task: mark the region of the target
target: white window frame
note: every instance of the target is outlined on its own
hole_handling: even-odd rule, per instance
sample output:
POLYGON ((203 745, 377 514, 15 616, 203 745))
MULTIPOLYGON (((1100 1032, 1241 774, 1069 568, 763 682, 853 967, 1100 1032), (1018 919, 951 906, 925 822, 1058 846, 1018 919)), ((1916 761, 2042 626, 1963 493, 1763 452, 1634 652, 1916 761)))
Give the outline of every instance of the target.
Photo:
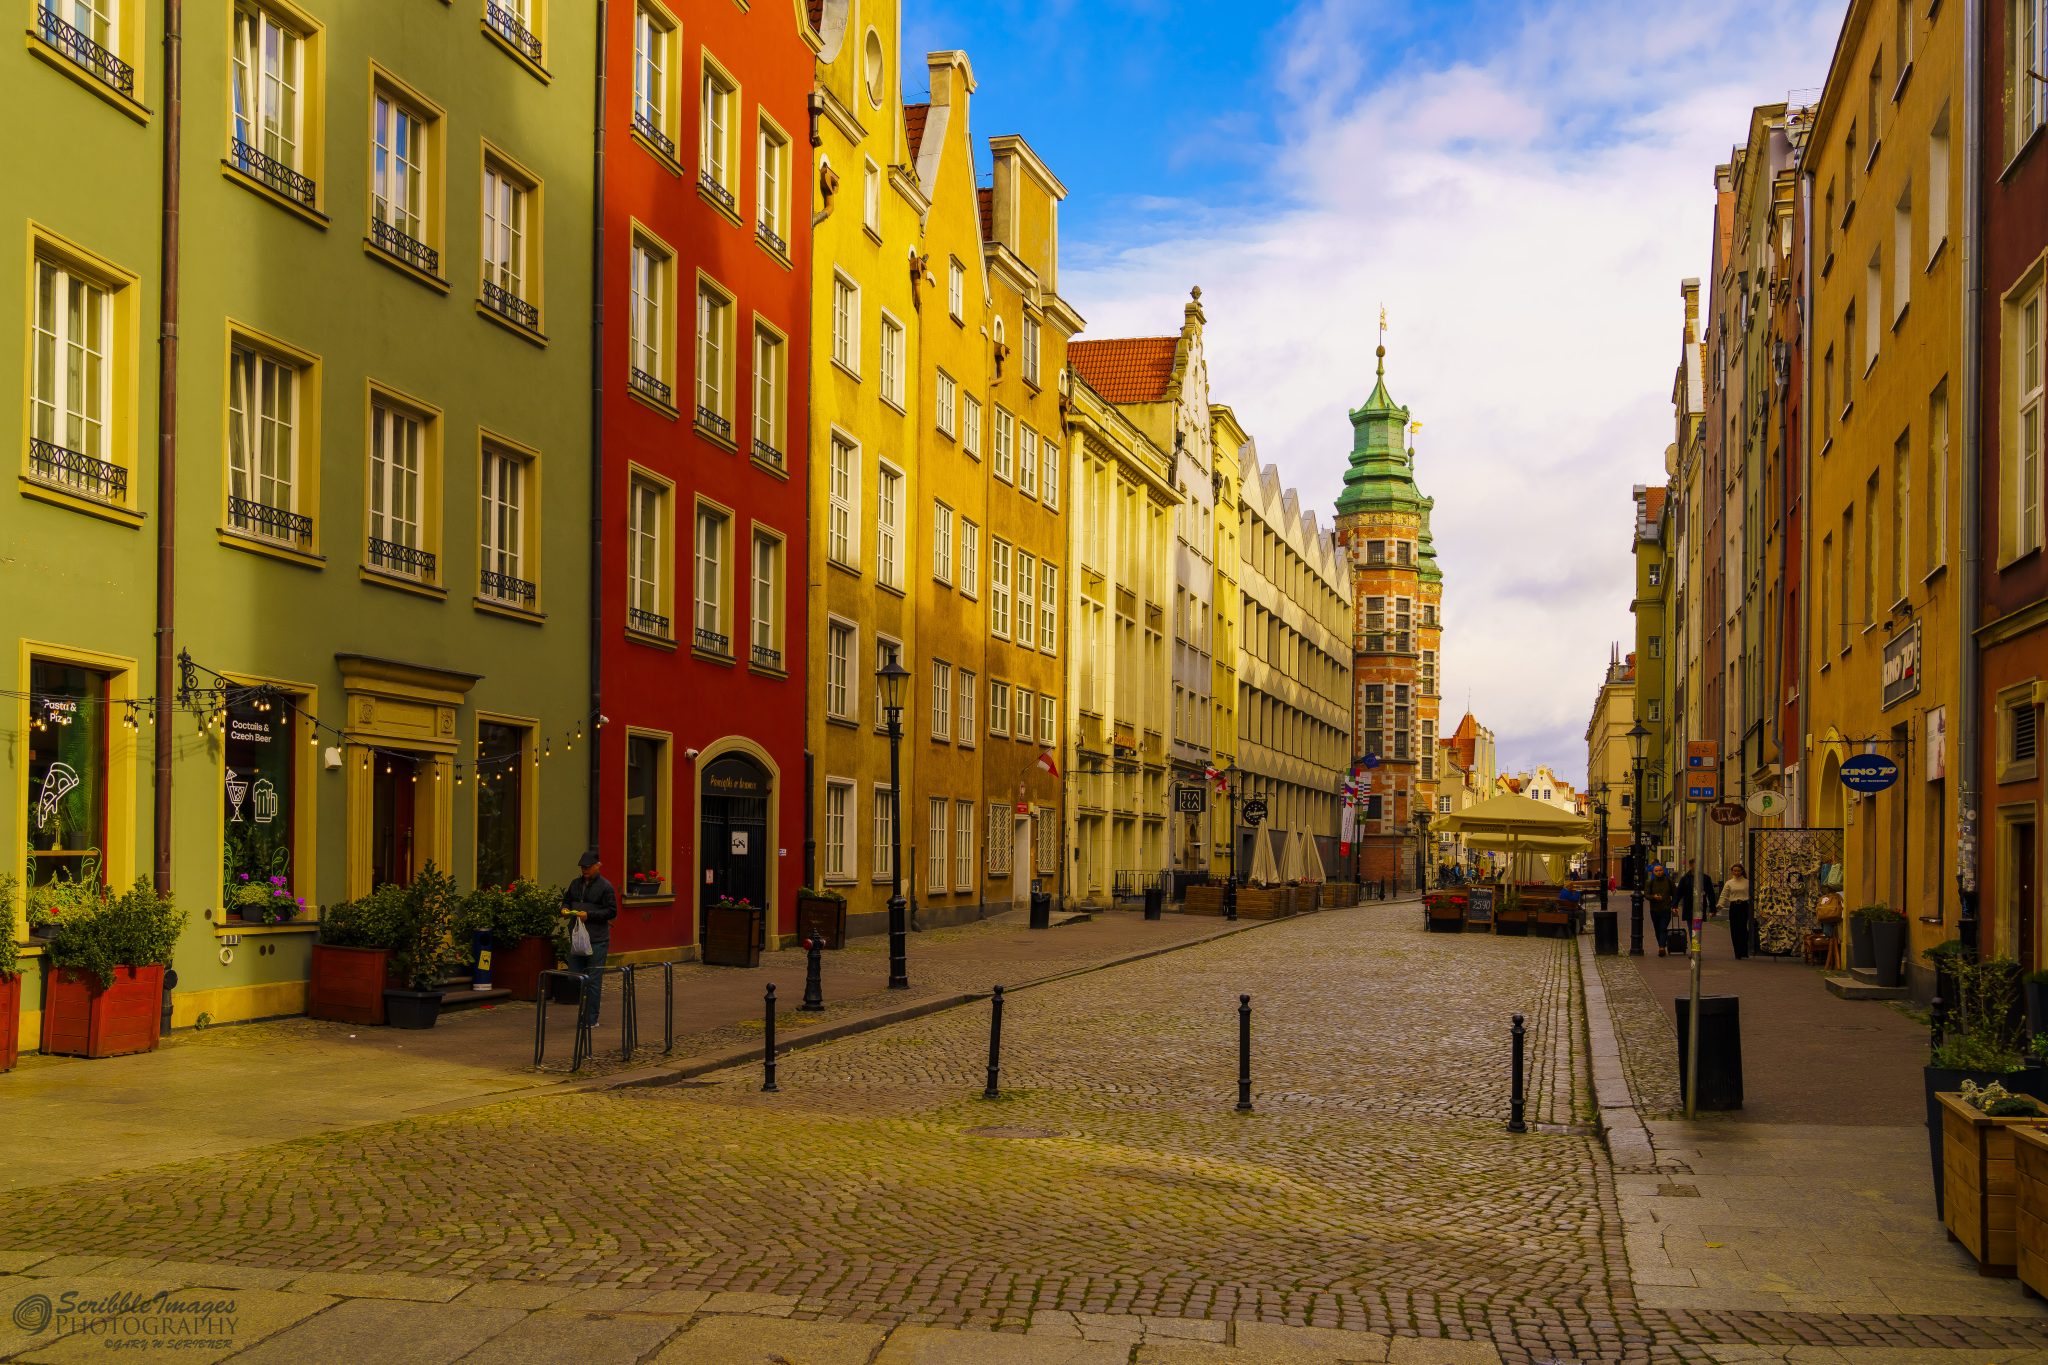
POLYGON ((1044 506, 1049 510, 1058 511, 1060 504, 1059 480, 1061 464, 1059 447, 1053 439, 1041 438, 1040 447, 1041 472, 1040 487, 1040 496, 1044 506))
POLYGON ((960 527, 958 588, 963 596, 972 599, 979 596, 979 560, 980 528, 978 524, 962 517, 960 527))
MULTIPOLYGON (((749 595, 750 643, 753 649, 775 652, 780 668, 783 649, 783 609, 782 592, 784 539, 756 525, 752 532, 752 577, 749 595)), ((750 663, 762 663, 760 659, 750 655, 750 663)))
POLYGON ((730 655, 732 646, 729 619, 730 593, 727 586, 727 577, 730 566, 731 514, 710 504, 698 503, 695 509, 693 524, 693 646, 730 655), (697 630, 724 638, 723 649, 699 641, 695 634, 697 630))
POLYGON ((901 324, 885 309, 881 314, 879 330, 879 373, 880 393, 883 400, 900 411, 904 409, 904 377, 906 334, 901 324))
POLYGON ((1024 382, 1037 389, 1041 381, 1041 361, 1040 352, 1042 325, 1038 319, 1027 313, 1022 317, 1022 335, 1020 343, 1022 352, 1022 370, 1024 382))
POLYGON ((957 677, 957 742, 965 747, 973 747, 978 734, 977 723, 977 674, 961 668, 957 677))
POLYGON ((1010 638, 1011 595, 1011 548, 1008 543, 991 537, 990 544, 991 590, 990 595, 990 630, 993 637, 1006 640, 1010 638))
POLYGON ((823 839, 822 878, 828 882, 853 882, 857 877, 851 858, 851 829, 858 816, 857 787, 852 779, 827 776, 825 787, 826 795, 821 822, 823 839))
POLYGON ((2011 359, 2004 386, 2010 393, 2011 448, 2013 452, 2013 472, 2007 514, 2011 530, 2003 558, 2007 561, 2041 548, 2044 542, 2043 470, 2048 464, 2048 377, 2044 377, 2044 358, 2048 358, 2048 280, 2038 275, 2008 310, 2011 359))
POLYGON ((877 538, 876 582, 899 591, 904 586, 903 543, 904 498, 907 482, 902 471, 886 460, 878 463, 876 514, 877 538))
POLYGON ((963 395, 963 411, 961 428, 962 451, 971 458, 979 459, 982 451, 983 417, 983 403, 972 393, 963 395))
POLYGON ((871 851, 872 880, 877 883, 890 881, 894 864, 893 836, 898 793, 886 783, 875 781, 872 785, 872 817, 873 847, 871 851))
POLYGON ((860 377, 859 363, 861 320, 860 286, 843 272, 835 269, 833 276, 831 356, 833 362, 856 378, 860 377))
POLYGON ((938 581, 950 584, 953 580, 953 509, 943 502, 935 502, 933 512, 933 577, 938 581))
POLYGON ((1015 419, 1013 415, 1000 405, 994 405, 994 449, 991 469, 995 477, 1005 482, 1012 482, 1014 478, 1015 419))
POLYGON ((2012 116, 2008 156, 2015 156, 2037 129, 2048 123, 2048 88, 2031 73, 2048 74, 2048 0, 2010 0, 2006 26, 2008 62, 2007 80, 2012 116))
POLYGON ((1034 556, 1018 551, 1015 555, 1015 605, 1013 635, 1015 643, 1024 648, 1035 648, 1037 628, 1037 562, 1034 556))
POLYGON ((939 368, 936 372, 935 393, 935 424, 938 431, 949 437, 956 437, 958 423, 957 414, 957 384, 945 370, 939 368))
POLYGON ((1057 735, 1057 701, 1055 697, 1040 693, 1039 705, 1038 742, 1043 748, 1050 750, 1055 747, 1057 735))
POLYGON ((835 429, 828 442, 828 527, 827 554, 830 561, 856 572, 860 571, 861 455, 859 446, 835 429))
POLYGON ((825 707, 828 718, 851 721, 857 716, 858 688, 855 661, 860 656, 858 624, 832 615, 827 619, 826 634, 825 707), (834 647, 839 643, 844 643, 844 650, 834 647))
POLYGON ((949 258, 948 285, 948 315, 956 322, 964 323, 964 299, 966 272, 965 267, 958 257, 949 258))
POLYGON ((740 85, 706 52, 701 66, 700 113, 700 152, 702 176, 736 197, 739 159, 735 133, 740 104, 740 85))
MULTIPOLYGON (((480 570, 525 582, 534 581, 526 571, 526 528, 531 462, 518 452, 488 441, 483 444, 480 460, 480 570)), ((486 590, 479 573, 479 596, 513 606, 532 607, 514 592, 486 590)))
POLYGON ((1014 833, 1012 825, 1012 808, 1006 803, 991 802, 987 825, 987 872, 990 877, 1008 877, 1012 870, 1014 847, 1014 833))
POLYGON ((231 163, 262 180, 270 180, 232 148, 233 139, 293 172, 304 173, 309 170, 305 134, 305 70, 306 36, 265 5, 244 2, 235 7, 233 30, 234 61, 230 95, 231 163))
POLYGON ((379 86, 373 98, 371 218, 423 245, 430 245, 428 207, 432 169, 434 118, 396 92, 379 86))
POLYGON ((991 679, 989 683, 989 734, 996 736, 1007 737, 1010 731, 1011 684, 1001 680, 991 679))
POLYGON ((954 890, 958 892, 972 892, 975 886, 975 859, 974 818, 976 803, 966 800, 956 800, 954 804, 954 890))
MULTIPOLYGON (((298 512, 302 490, 299 469, 302 367, 270 352, 237 340, 231 347, 228 399, 230 495, 287 512, 298 512)), ((287 531, 256 518, 235 519, 231 506, 230 523, 235 529, 267 540, 290 541, 296 538, 287 531)))
POLYGON ((773 452, 779 465, 788 459, 783 444, 783 397, 787 350, 786 340, 779 332, 757 318, 754 330, 754 391, 753 434, 756 446, 752 454, 763 455, 762 446, 773 452))
POLYGON ((879 240, 881 233, 881 170, 872 159, 863 161, 862 220, 864 229, 879 240))
MULTIPOLYGON (((369 461, 369 490, 366 519, 367 537, 422 552, 429 551, 427 513, 429 468, 429 418, 391 403, 373 399, 369 461), (407 447, 401 460, 393 457, 397 447, 407 447)), ((377 571, 431 581, 435 575, 401 565, 379 565, 377 571)))
POLYGON ((1040 561, 1040 575, 1038 648, 1048 655, 1056 655, 1058 651, 1058 631, 1057 626, 1060 604, 1058 598, 1059 568, 1048 561, 1040 561))
POLYGON ((950 797, 928 797, 928 848, 926 889, 929 894, 943 894, 948 890, 947 873, 951 855, 949 832, 950 797))
POLYGON ((636 235, 630 249, 629 367, 665 385, 670 385, 665 317, 672 286, 673 256, 651 239, 636 235))
POLYGON ((931 735, 934 739, 950 741, 952 734, 952 665, 946 661, 934 659, 931 663, 932 677, 931 735))
MULTIPOLYGON (((668 601, 669 566, 668 562, 669 500, 673 491, 664 484, 635 472, 629 479, 628 516, 628 608, 671 620, 668 601)), ((673 638, 672 619, 666 637, 673 638)), ((633 625, 628 617, 628 629, 641 630, 633 625)))
POLYGON ((486 156, 484 168, 482 230, 483 279, 521 302, 535 303, 529 291, 529 209, 534 187, 493 157, 486 156))
POLYGON ((674 141, 672 84, 674 77, 677 29, 670 15, 642 1, 636 5, 635 30, 633 111, 636 124, 645 123, 667 144, 667 155, 674 159, 674 141))
POLYGON ((733 297, 709 278, 699 278, 696 307, 696 403, 700 420, 708 413, 724 421, 723 435, 730 440, 732 422, 733 385, 729 382, 733 364, 732 354, 734 323, 737 305, 733 297))
POLYGON ((789 180, 790 139, 762 113, 757 126, 756 229, 763 229, 782 245, 781 253, 787 255, 788 223, 787 201, 789 180))
POLYGON ((1034 498, 1037 494, 1038 437, 1034 429, 1019 422, 1018 427, 1017 475, 1017 489, 1023 496, 1034 498))

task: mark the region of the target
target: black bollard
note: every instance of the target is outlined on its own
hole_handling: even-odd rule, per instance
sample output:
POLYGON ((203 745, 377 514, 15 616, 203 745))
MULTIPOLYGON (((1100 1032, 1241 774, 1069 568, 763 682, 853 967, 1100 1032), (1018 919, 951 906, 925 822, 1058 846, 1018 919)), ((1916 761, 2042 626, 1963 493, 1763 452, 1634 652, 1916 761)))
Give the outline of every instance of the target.
POLYGON ((1514 1014, 1511 1028, 1512 1074, 1511 1085, 1510 1116, 1507 1128, 1511 1133, 1526 1133, 1528 1129, 1524 1118, 1525 1102, 1525 1027, 1523 1014, 1514 1014))
POLYGON ((822 993, 821 972, 822 940, 815 937, 804 941, 808 952, 806 985, 801 1010, 808 1012, 822 1012, 824 1008, 822 993))
POLYGON ((766 986, 765 995, 764 1039, 764 1054, 763 1058, 764 1076, 763 1092, 777 1092, 776 1073, 776 1046, 775 1039, 776 1017, 776 987, 771 983, 766 986))
POLYGON ((1251 1013, 1250 998, 1248 994, 1241 994, 1239 1012, 1239 1071, 1237 1112, 1250 1112, 1253 1108, 1251 1098, 1251 1013))
POLYGON ((1941 1047, 1946 1029, 1946 1018, 1947 1006, 1945 1001, 1938 993, 1930 1002, 1931 1047, 1937 1049, 1941 1047))
POLYGON ((982 1098, 992 1100, 999 1098, 999 1074, 1001 1033, 1004 1002, 1004 991, 1002 985, 996 985, 993 990, 991 1005, 990 1033, 986 1083, 982 1098))

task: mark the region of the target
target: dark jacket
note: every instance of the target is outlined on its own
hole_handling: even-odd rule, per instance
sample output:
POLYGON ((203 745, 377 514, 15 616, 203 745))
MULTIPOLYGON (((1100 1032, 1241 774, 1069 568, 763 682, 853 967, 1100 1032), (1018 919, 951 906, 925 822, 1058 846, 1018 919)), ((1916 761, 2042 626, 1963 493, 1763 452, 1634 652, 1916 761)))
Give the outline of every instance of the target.
POLYGON ((1647 879, 1644 890, 1646 898, 1654 904, 1669 906, 1677 893, 1678 887, 1668 873, 1654 874, 1647 879))
POLYGON ((584 921, 594 951, 608 946, 611 921, 617 916, 618 904, 615 888, 607 879, 600 875, 593 878, 580 877, 572 881, 564 892, 563 907, 587 911, 584 921))

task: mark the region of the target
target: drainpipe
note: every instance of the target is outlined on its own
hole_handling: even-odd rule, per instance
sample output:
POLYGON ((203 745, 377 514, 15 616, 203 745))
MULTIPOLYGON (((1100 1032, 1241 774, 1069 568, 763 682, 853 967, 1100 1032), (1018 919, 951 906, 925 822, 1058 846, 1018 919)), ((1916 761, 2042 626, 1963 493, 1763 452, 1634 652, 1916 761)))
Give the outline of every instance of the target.
POLYGON ((608 0, 595 0, 596 59, 594 105, 591 352, 589 628, 590 710, 595 720, 588 757, 587 847, 598 848, 600 831, 603 694, 603 610, 605 595, 603 542, 605 481, 603 459, 603 378, 605 326, 604 290, 606 89, 608 0))
POLYGON ((1810 827, 1808 784, 1811 777, 1807 758, 1811 697, 1811 662, 1816 644, 1808 623, 1813 613, 1815 584, 1813 569, 1812 475, 1814 456, 1811 440, 1812 370, 1809 340, 1813 282, 1812 174, 1803 161, 1797 185, 1801 200, 1800 213, 1803 224, 1798 336, 1801 374, 1801 482, 1800 486, 1801 562, 1800 676, 1794 736, 1800 772, 1792 823, 1810 827))
POLYGON ((170 892, 172 867, 172 728, 168 706, 177 691, 175 633, 176 467, 180 231, 182 0, 166 0, 164 15, 165 90, 160 241, 160 322, 158 388, 157 592, 155 616, 155 724, 153 732, 153 886, 160 893, 170 892))
POLYGON ((1958 931, 1965 953, 1975 957, 1979 941, 1977 805, 1980 770, 1977 629, 1980 615, 1979 590, 1980 541, 1979 504, 1981 494, 1979 385, 1981 265, 1978 234, 1982 183, 1979 148, 1983 81, 1981 43, 1983 0, 1965 0, 1962 13, 1965 55, 1964 180, 1964 201, 1959 240, 1963 281, 1961 371, 1962 414, 1960 527, 1961 573, 1956 585, 1959 602, 1959 691, 1957 824, 1957 875, 1961 909, 1958 931))

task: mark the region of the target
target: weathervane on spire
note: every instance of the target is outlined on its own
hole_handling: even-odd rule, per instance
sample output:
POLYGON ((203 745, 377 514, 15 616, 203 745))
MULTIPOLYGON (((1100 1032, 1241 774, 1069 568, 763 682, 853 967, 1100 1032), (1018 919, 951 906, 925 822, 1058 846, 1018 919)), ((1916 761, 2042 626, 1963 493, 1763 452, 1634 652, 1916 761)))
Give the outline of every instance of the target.
POLYGON ((1383 303, 1380 307, 1379 320, 1379 343, 1383 348, 1388 325, 1387 309, 1383 303))

